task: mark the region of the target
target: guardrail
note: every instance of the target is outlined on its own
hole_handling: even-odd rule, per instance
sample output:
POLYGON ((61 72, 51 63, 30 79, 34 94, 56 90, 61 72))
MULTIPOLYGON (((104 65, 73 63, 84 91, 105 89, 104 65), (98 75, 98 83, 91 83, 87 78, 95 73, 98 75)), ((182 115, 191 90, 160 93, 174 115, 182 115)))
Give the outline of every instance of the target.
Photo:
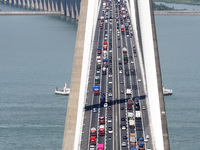
POLYGON ((188 11, 184 10, 180 11, 176 10, 178 11, 154 11, 154 15, 200 15, 200 11, 188 11))

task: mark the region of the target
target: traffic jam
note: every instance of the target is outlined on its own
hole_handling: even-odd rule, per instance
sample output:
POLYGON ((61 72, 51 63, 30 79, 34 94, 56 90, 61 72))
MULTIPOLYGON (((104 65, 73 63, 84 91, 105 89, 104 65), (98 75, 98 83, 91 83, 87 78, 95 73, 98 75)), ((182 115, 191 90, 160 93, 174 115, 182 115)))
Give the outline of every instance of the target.
POLYGON ((92 89, 87 89, 93 91, 92 94, 86 97, 90 97, 86 103, 91 105, 85 111, 85 117, 83 130, 81 146, 81 149, 98 150, 113 150, 118 149, 127 150, 151 150, 145 146, 150 137, 144 134, 141 111, 146 109, 145 106, 141 106, 140 99, 140 92, 137 84, 142 84, 142 80, 137 76, 138 66, 140 65, 136 65, 136 60, 138 63, 137 53, 133 31, 130 18, 126 5, 126 1, 119 0, 115 1, 108 0, 106 1, 102 1, 102 7, 100 8, 97 26, 98 38, 96 46, 93 51, 95 57, 93 59, 95 63, 93 63, 95 69, 92 73, 93 80, 92 85, 92 89), (85 133, 87 130, 89 134, 87 138, 85 133), (90 115, 90 119, 89 121, 86 115, 90 115))

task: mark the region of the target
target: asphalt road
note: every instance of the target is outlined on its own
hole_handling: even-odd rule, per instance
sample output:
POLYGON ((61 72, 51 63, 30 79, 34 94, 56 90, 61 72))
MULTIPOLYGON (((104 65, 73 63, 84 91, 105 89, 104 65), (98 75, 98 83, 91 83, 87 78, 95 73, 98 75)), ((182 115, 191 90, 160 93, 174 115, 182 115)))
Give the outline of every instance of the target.
MULTIPOLYGON (((141 71, 139 61, 137 55, 137 48, 132 47, 135 45, 134 32, 131 36, 132 29, 129 18, 127 13, 123 13, 127 16, 120 21, 120 12, 123 6, 114 1, 107 1, 109 9, 103 7, 103 1, 101 2, 101 6, 100 11, 98 17, 96 30, 94 40, 93 50, 91 59, 87 98, 86 100, 83 127, 82 131, 81 150, 87 150, 92 149, 90 143, 90 131, 93 126, 97 129, 96 146, 93 148, 96 149, 98 144, 104 144, 104 149, 111 150, 125 150, 130 149, 130 133, 136 133, 137 138, 141 137, 145 137, 147 134, 150 135, 150 129, 149 125, 147 109, 142 109, 142 106, 146 108, 145 95, 143 86, 143 82, 138 82, 138 79, 141 79, 141 71), (135 113, 134 106, 132 110, 127 110, 127 100, 135 98, 136 97, 140 97, 139 104, 140 102, 140 110, 142 118, 137 118, 133 117, 135 120, 135 128, 129 127, 127 113, 131 112, 135 113), (102 75, 103 61, 102 63, 103 53, 103 49, 104 41, 108 41, 108 45, 106 58, 108 59, 106 71, 106 75, 102 75), (105 119, 105 136, 99 136, 99 117, 104 115, 105 119), (93 91, 93 86, 100 86, 100 96, 94 96, 93 91), (124 56, 122 48, 127 47, 128 64, 124 62, 124 56), (97 62, 96 60, 97 56, 101 56, 101 69, 97 69, 97 62), (104 103, 100 102, 100 97, 104 94, 105 96, 105 101, 108 105, 108 107, 104 107, 104 103), (127 23, 128 25, 127 31, 121 31, 121 25, 125 25, 127 23), (95 76, 100 76, 100 84, 95 84, 95 76), (103 29, 100 29, 101 19, 100 21, 101 16, 104 16, 103 29), (126 95, 126 89, 131 89, 132 93, 131 95, 126 95), (97 54, 97 48, 102 48, 102 54, 97 54), (112 131, 109 134, 108 127, 112 127, 112 131), (93 108, 97 108, 98 112, 93 112, 93 108), (123 123, 127 129, 121 129, 123 123), (122 142, 125 142, 126 146, 122 146, 122 142), (125 118, 125 121, 121 121, 121 118, 125 118), (98 70, 101 73, 97 73, 98 70)), ((148 147, 152 147, 151 137, 145 146, 148 147)), ((127 8, 124 6, 125 10, 127 8)))

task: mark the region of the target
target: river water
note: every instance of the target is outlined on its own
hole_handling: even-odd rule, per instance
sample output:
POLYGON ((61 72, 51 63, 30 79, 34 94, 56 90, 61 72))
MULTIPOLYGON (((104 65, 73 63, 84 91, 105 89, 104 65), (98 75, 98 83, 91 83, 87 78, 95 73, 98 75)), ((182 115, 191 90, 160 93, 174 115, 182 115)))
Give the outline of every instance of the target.
MULTIPOLYGON (((69 18, 57 16, 0 16, 0 119, 0 150, 60 150, 62 146, 62 142, 64 129, 68 97, 56 96, 54 94, 55 87, 62 87, 65 81, 70 85, 77 26, 77 22, 69 18)), ((199 99, 200 79, 200 72, 199 68, 200 60, 200 44, 199 40, 200 30, 200 16, 155 16, 159 49, 163 81, 166 88, 172 88, 174 92, 173 96, 165 97, 169 133, 171 149, 175 150, 179 149, 184 150, 191 149, 199 149, 200 117, 198 112, 200 107, 199 99)), ((0 4, 0 10, 13 10, 12 6, 0 4)))

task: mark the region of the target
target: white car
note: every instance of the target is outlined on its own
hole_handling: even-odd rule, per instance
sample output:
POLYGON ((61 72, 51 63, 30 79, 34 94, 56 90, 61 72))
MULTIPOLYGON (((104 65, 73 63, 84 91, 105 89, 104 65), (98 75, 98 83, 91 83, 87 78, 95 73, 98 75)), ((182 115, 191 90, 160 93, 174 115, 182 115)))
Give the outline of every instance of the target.
POLYGON ((122 128, 124 130, 126 130, 126 126, 123 125, 122 128))
POLYGON ((138 79, 138 82, 141 82, 141 79, 138 79))
POLYGON ((120 70, 119 73, 122 73, 122 70, 120 70))
POLYGON ((109 77, 112 77, 112 74, 109 74, 109 77))
POLYGON ((126 147, 126 142, 122 142, 122 147, 126 147))
POLYGON ((148 140, 149 139, 144 139, 144 143, 145 141, 147 144, 148 140))
POLYGON ((149 135, 146 135, 146 139, 149 139, 150 138, 149 135))
POLYGON ((145 106, 142 106, 142 110, 145 110, 146 109, 145 106))
POLYGON ((111 97, 112 97, 112 93, 109 93, 108 96, 111 97))
POLYGON ((108 127, 108 133, 113 133, 112 127, 108 127))
POLYGON ((131 61, 132 64, 135 62, 131 61))
POLYGON ((108 104, 106 103, 104 103, 104 107, 108 107, 108 104))
POLYGON ((108 122, 112 122, 112 120, 108 120, 108 122))

